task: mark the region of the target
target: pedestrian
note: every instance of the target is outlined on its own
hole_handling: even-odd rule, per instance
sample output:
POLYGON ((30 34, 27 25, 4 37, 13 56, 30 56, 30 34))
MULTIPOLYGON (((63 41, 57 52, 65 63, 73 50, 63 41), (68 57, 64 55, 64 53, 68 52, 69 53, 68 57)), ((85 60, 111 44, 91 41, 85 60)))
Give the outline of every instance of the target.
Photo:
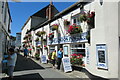
POLYGON ((32 49, 30 47, 29 52, 29 56, 32 57, 32 49))
POLYGON ((54 70, 55 68, 56 57, 56 51, 55 49, 52 53, 52 57, 51 57, 54 70))
POLYGON ((58 62, 57 69, 60 70, 60 66, 62 61, 63 55, 63 49, 61 47, 59 51, 58 50, 57 59, 58 62))
POLYGON ((27 59, 28 51, 27 46, 26 48, 25 46, 24 53, 24 57, 26 57, 27 59))
POLYGON ((15 66, 17 58, 17 54, 15 53, 13 48, 10 48, 8 51, 8 59, 7 57, 8 62, 7 67, 8 65, 8 75, 10 80, 12 80, 13 76, 13 73, 15 66))

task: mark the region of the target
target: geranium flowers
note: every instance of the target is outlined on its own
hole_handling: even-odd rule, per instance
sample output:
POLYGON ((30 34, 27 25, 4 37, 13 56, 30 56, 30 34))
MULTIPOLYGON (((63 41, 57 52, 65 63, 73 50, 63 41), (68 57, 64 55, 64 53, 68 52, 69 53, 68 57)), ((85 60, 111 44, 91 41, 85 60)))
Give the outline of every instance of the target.
POLYGON ((79 26, 75 24, 71 25, 70 25, 68 29, 68 33, 73 34, 77 33, 81 33, 82 31, 81 26, 79 26))

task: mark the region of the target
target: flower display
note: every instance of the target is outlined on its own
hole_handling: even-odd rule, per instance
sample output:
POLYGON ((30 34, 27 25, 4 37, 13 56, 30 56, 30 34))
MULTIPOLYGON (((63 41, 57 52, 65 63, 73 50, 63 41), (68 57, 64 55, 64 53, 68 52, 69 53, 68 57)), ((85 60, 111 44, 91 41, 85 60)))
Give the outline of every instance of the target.
POLYGON ((39 53, 35 53, 35 57, 38 61, 40 58, 40 54, 39 53))
POLYGON ((85 12, 82 14, 80 14, 80 20, 81 22, 86 21, 89 26, 94 27, 94 22, 95 12, 91 12, 89 10, 86 14, 85 12))
POLYGON ((58 26, 60 25, 57 24, 53 24, 52 27, 53 32, 54 30, 58 30, 58 26))
POLYGON ((45 45, 44 44, 44 49, 48 49, 49 48, 45 45))
POLYGON ((45 34, 47 33, 44 31, 39 31, 35 34, 39 37, 40 37, 45 34))
POLYGON ((39 31, 35 34, 39 37, 41 37, 41 31, 39 31))
POLYGON ((72 34, 81 33, 82 31, 81 26, 79 26, 75 24, 71 25, 70 24, 68 31, 68 33, 72 34))
POLYGON ((40 44, 39 46, 36 46, 36 48, 41 48, 40 44))
POLYGON ((71 54, 71 56, 70 60, 72 65, 77 65, 75 64, 79 65, 82 65, 83 63, 82 58, 84 57, 80 54, 71 54))
POLYGON ((64 26, 66 26, 70 25, 70 20, 69 22, 66 18, 64 21, 64 26))
POLYGON ((40 41, 39 40, 38 36, 35 41, 38 42, 36 41, 40 41))
POLYGON ((54 33, 49 33, 49 37, 48 35, 49 39, 55 38, 54 37, 54 33))

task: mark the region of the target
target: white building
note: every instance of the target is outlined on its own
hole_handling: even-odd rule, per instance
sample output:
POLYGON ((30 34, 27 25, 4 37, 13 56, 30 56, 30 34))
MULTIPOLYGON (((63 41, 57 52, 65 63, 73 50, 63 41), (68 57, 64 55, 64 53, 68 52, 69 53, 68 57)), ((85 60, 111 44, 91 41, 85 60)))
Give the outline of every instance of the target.
MULTIPOLYGON (((35 40, 36 38, 34 30, 35 27, 36 29, 38 25, 41 24, 46 21, 50 19, 56 14, 58 13, 58 11, 54 6, 54 4, 53 6, 51 2, 50 4, 45 7, 37 12, 35 14, 31 15, 22 28, 21 36, 22 34, 21 39, 22 46, 25 44, 23 43, 27 41, 26 46, 28 46, 28 48, 32 48, 35 47, 35 51, 33 48, 32 51, 32 55, 34 56, 37 50, 40 54, 40 50, 36 49, 36 44, 35 40), (32 35, 30 36, 29 37, 30 38, 26 40, 25 37, 28 37, 29 36, 28 35, 32 35), (31 41, 32 39, 32 43, 31 41)), ((42 42, 37 42, 40 43, 42 42)))
MULTIPOLYGON (((47 37, 46 39, 47 39, 48 52, 50 52, 55 49, 56 50, 57 50, 61 47, 63 48, 64 52, 64 56, 66 56, 66 55, 70 57, 70 55, 76 53, 84 55, 84 61, 85 67, 84 67, 87 71, 96 76, 109 79, 112 78, 119 78, 120 80, 120 59, 119 61, 120 53, 120 47, 119 42, 120 44, 120 37, 119 39, 120 33, 119 23, 120 3, 119 5, 120 1, 118 0, 117 0, 114 2, 109 2, 106 0, 105 0, 101 2, 98 0, 94 0, 91 2, 78 2, 66 9, 54 16, 53 18, 42 23, 32 30, 34 30, 34 38, 33 42, 36 43, 35 40, 37 36, 35 34, 39 31, 46 31, 46 35, 50 37, 49 33, 53 33, 54 35, 51 39, 47 37), (68 34, 67 30, 68 30, 64 24, 64 20, 66 20, 66 19, 70 22, 70 26, 71 25, 75 23, 81 26, 83 33, 79 34, 68 34), (90 11, 91 12, 95 12, 95 17, 94 21, 95 21, 93 25, 91 27, 91 23, 87 22, 87 21, 85 18, 84 21, 80 21, 79 18, 82 14, 87 13, 90 11), (58 30, 54 30, 54 32, 51 27, 54 24, 58 24, 58 30), (87 37, 86 37, 89 32, 90 36, 90 40, 87 40, 87 37)), ((46 51, 43 47, 43 54, 46 54, 46 51)), ((43 46, 47 44, 45 42, 45 44, 43 46)))
POLYGON ((16 33, 16 41, 15 46, 19 48, 20 46, 21 48, 21 33, 16 33))

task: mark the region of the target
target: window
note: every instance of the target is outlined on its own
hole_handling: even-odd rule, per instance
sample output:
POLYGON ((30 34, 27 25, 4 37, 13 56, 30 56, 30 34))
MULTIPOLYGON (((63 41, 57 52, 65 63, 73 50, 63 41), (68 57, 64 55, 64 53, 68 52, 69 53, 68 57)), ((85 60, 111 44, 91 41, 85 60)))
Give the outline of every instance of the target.
POLYGON ((73 22, 72 20, 73 24, 80 25, 79 14, 78 14, 72 17, 73 22))
POLYGON ((2 12, 1 12, 3 15, 4 6, 4 2, 2 2, 2 12))
POLYGON ((71 44, 71 54, 80 54, 84 56, 85 56, 85 44, 71 44))

